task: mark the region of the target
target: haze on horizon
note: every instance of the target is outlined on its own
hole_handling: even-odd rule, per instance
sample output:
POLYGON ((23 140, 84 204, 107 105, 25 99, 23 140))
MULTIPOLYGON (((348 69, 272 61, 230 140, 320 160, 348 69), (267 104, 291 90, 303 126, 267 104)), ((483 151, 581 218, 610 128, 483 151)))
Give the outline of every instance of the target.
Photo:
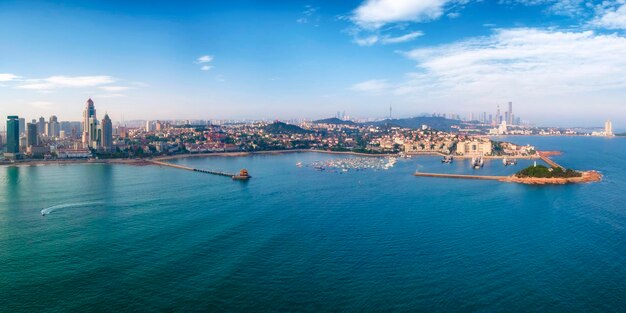
POLYGON ((513 101, 516 114, 539 125, 584 126, 601 126, 604 120, 612 119, 617 128, 624 128, 626 118, 626 0, 590 1, 552 0, 514 0, 492 1, 454 0, 360 0, 356 1, 238 1, 219 2, 189 1, 182 5, 173 1, 146 2, 102 1, 0 1, 0 118, 15 114, 29 119, 56 115, 62 120, 79 120, 86 98, 93 98, 100 116, 107 111, 113 119, 252 119, 325 118, 341 111, 358 118, 387 116, 390 103, 397 118, 435 112, 446 113, 495 112, 496 105, 513 101))

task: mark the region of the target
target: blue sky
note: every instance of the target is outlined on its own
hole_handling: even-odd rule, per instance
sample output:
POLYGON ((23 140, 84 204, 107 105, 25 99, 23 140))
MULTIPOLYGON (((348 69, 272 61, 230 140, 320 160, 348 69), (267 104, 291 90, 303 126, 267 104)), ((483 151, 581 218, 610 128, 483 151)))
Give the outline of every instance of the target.
POLYGON ((503 0, 499 1, 441 0, 293 1, 170 1, 4 1, 0 3, 0 115, 18 114, 28 119, 55 114, 62 120, 79 120, 85 99, 92 96, 99 112, 107 111, 113 119, 137 119, 322 118, 343 110, 352 117, 383 117, 392 104, 396 116, 411 116, 426 112, 459 113, 494 111, 497 104, 514 101, 516 114, 539 124, 574 125, 599 125, 609 117, 617 125, 626 123, 626 5, 624 0, 598 2, 575 0, 503 0))

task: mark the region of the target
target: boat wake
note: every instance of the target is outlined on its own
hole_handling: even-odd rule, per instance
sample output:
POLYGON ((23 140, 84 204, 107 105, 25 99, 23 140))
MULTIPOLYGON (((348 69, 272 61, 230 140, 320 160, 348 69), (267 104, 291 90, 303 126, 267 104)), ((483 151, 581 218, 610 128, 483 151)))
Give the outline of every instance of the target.
POLYGON ((41 210, 41 214, 44 216, 49 214, 59 209, 72 208, 82 207, 95 206, 103 205, 105 203, 103 202, 83 202, 81 203, 70 203, 57 205, 45 208, 41 210))

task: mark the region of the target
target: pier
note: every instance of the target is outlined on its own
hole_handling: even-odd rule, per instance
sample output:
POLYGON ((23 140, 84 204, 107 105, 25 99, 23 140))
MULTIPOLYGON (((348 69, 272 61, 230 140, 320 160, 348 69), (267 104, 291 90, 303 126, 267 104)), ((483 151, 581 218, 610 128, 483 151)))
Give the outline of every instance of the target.
POLYGON ((565 167, 562 166, 557 163, 545 155, 541 152, 537 151, 537 153, 541 159, 552 167, 555 168, 560 168, 565 171, 565 167))
POLYGON ((210 170, 191 168, 191 167, 184 166, 156 160, 149 160, 150 163, 157 165, 170 167, 185 170, 196 172, 209 174, 228 177, 232 178, 234 180, 247 180, 252 176, 249 176, 247 170, 243 169, 237 174, 230 173, 210 170))
POLYGON ((415 172, 413 176, 425 177, 448 178, 464 179, 485 180, 489 180, 504 181, 508 179, 508 176, 495 176, 477 175, 455 174, 426 173, 415 172))

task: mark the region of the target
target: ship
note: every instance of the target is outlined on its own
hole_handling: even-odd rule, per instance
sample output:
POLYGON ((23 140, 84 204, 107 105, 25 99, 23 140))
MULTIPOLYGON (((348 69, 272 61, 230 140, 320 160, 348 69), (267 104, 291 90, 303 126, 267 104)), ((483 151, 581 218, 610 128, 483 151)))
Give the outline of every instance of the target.
POLYGON ((453 156, 444 156, 441 161, 442 163, 449 164, 453 162, 453 156))

